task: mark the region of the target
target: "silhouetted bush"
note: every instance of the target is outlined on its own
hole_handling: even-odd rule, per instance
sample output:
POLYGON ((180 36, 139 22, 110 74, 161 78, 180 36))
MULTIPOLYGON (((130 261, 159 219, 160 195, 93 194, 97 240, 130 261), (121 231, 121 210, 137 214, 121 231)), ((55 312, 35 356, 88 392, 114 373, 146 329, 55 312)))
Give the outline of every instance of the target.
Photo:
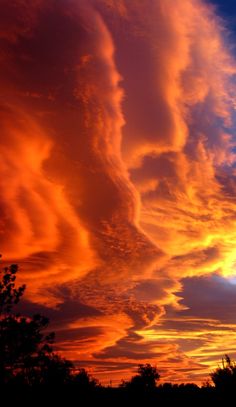
POLYGON ((100 387, 99 381, 94 378, 83 368, 82 368, 77 371, 73 378, 73 382, 76 386, 77 389, 81 391, 81 390, 86 391, 90 391, 96 388, 96 387, 100 387))
POLYGON ((134 391, 140 392, 147 391, 151 391, 156 388, 157 381, 161 378, 158 372, 156 367, 149 364, 139 364, 138 369, 138 374, 132 377, 130 381, 123 381, 120 386, 128 389, 134 391))
POLYGON ((230 357, 226 354, 222 359, 222 366, 217 368, 214 372, 210 374, 212 380, 217 390, 223 392, 229 392, 236 391, 236 366, 235 362, 231 361, 230 357))

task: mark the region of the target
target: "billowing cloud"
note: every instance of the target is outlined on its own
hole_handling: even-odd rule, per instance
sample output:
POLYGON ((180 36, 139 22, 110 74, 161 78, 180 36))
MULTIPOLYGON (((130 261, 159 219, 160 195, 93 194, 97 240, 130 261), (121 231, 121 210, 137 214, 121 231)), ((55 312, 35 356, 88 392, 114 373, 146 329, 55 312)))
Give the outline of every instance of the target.
POLYGON ((224 320, 221 307, 219 319, 212 304, 212 314, 204 314, 202 308, 194 303, 194 293, 190 288, 207 275, 217 275, 218 290, 213 290, 217 281, 209 277, 208 284, 203 283, 206 293, 215 293, 216 298, 223 298, 224 277, 234 275, 236 233, 234 109, 234 98, 236 64, 231 54, 224 25, 211 6, 200 0, 161 0, 138 2, 131 0, 60 0, 16 1, 12 3, 3 0, 0 21, 1 119, 0 148, 1 195, 0 244, 5 262, 17 262, 20 266, 20 281, 27 282, 26 300, 22 306, 25 312, 36 309, 50 316, 58 337, 58 349, 68 357, 93 368, 103 378, 110 373, 116 379, 129 375, 139 361, 157 363, 164 378, 174 380, 201 380, 217 354, 208 350, 217 345, 216 333, 223 322, 224 342, 232 351, 230 336, 234 318, 224 320))

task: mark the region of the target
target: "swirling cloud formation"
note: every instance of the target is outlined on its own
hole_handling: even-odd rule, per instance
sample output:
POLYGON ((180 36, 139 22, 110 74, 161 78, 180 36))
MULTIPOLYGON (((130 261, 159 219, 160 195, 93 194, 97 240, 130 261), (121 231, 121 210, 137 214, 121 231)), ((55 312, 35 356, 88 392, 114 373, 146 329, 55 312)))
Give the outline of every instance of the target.
POLYGON ((133 0, 36 0, 17 0, 13 2, 2 0, 0 21, 1 117, 0 150, 1 193, 0 246, 6 262, 16 261, 20 266, 20 280, 27 283, 26 299, 22 307, 26 313, 36 309, 49 315, 58 338, 58 349, 77 363, 90 367, 100 379, 111 377, 115 380, 128 376, 139 362, 157 363, 163 379, 182 381, 190 380, 201 381, 222 353, 235 354, 234 292, 236 192, 234 121, 234 95, 236 64, 230 50, 226 28, 212 7, 201 0, 147 0, 140 2, 133 0))

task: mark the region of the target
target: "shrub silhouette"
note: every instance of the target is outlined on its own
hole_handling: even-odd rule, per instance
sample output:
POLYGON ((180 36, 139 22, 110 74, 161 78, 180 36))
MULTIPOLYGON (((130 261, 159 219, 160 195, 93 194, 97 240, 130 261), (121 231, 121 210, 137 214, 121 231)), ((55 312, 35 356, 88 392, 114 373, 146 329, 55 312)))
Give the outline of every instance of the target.
POLYGON ((222 359, 222 367, 218 367, 214 372, 210 374, 210 376, 217 390, 223 391, 226 392, 236 389, 236 363, 232 361, 228 355, 225 355, 222 359))
POLYGON ((87 391, 95 389, 96 387, 100 387, 99 382, 88 373, 84 368, 82 368, 78 370, 77 374, 74 375, 74 377, 73 381, 76 386, 76 388, 80 390, 87 391))
POLYGON ((160 378, 160 376, 158 372, 156 367, 151 365, 151 364, 146 363, 148 364, 139 364, 138 367, 138 374, 132 377, 130 381, 123 381, 120 387, 124 387, 131 390, 138 391, 149 391, 155 389, 157 382, 160 378))
POLYGON ((30 318, 26 317, 14 312, 17 305, 25 291, 25 285, 18 287, 15 286, 16 275, 18 270, 18 266, 14 264, 0 271, 0 385, 13 384, 30 385, 30 386, 42 384, 64 384, 70 380, 73 364, 53 352, 54 333, 46 334, 43 331, 47 328, 49 320, 45 317, 38 314, 34 315, 30 318))

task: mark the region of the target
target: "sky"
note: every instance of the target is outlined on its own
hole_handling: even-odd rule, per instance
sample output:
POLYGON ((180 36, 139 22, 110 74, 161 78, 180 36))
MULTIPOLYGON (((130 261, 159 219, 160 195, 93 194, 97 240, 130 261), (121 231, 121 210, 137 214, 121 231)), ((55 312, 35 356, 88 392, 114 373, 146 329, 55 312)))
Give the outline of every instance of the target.
POLYGON ((16 263, 20 266, 18 280, 28 286, 20 309, 27 314, 40 312, 50 318, 50 328, 56 332, 56 350, 79 366, 84 367, 104 383, 117 383, 133 374, 140 362, 156 365, 163 381, 203 383, 225 353, 236 359, 236 102, 236 52, 234 42, 236 34, 236 8, 234 1, 172 0, 23 0, 0 0, 0 70, 1 97, 0 104, 0 188, 0 249, 5 264, 16 263))

